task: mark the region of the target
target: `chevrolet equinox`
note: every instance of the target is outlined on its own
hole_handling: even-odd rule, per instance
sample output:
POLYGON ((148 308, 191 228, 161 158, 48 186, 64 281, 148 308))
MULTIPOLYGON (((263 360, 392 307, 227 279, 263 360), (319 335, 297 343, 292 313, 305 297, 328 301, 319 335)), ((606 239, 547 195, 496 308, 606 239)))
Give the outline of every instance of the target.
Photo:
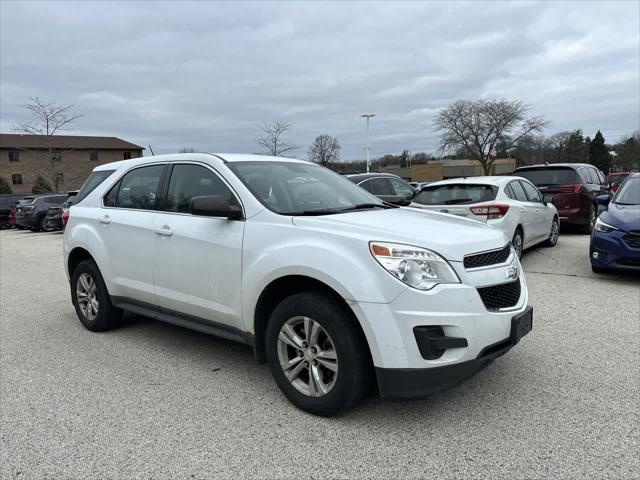
POLYGON ((296 406, 312 414, 330 416, 354 405, 375 387, 383 398, 420 398, 458 384, 513 347, 531 330, 533 317, 519 260, 504 233, 484 224, 451 215, 396 206, 386 203, 334 172, 313 163, 287 158, 231 154, 181 154, 139 158, 98 166, 86 181, 70 211, 64 238, 64 258, 73 304, 80 322, 92 332, 114 328, 126 311, 251 345, 257 362, 267 363, 280 390, 296 406))

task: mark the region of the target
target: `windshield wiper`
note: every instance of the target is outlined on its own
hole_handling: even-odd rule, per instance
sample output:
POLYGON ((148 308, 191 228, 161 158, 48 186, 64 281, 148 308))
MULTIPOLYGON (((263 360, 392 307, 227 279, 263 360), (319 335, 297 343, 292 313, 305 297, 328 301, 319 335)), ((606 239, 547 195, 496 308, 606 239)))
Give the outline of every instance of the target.
POLYGON ((291 212, 282 212, 281 215, 302 216, 313 216, 337 214, 369 208, 381 208, 385 209, 392 208, 397 208, 395 205, 371 203, 364 203, 362 204, 357 204, 349 207, 330 209, 322 209, 306 210, 291 212))
POLYGON ((338 211, 345 212, 358 210, 372 208, 381 208, 385 209, 392 208, 398 208, 397 206, 389 204, 369 203, 361 203, 363 204, 358 204, 348 207, 343 208, 338 211))
POLYGON ((468 202, 472 202, 472 199, 468 198, 463 198, 465 199, 454 199, 448 200, 443 203, 446 205, 452 205, 464 203, 468 202))

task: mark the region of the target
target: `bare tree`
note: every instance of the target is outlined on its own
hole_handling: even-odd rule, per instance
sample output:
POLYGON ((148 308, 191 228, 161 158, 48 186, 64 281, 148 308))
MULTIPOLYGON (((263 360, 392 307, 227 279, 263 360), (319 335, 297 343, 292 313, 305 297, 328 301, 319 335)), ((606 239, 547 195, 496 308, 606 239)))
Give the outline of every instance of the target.
POLYGON ((541 132, 550 123, 541 116, 526 117, 530 107, 519 101, 511 101, 504 99, 490 99, 473 101, 457 101, 439 112, 434 121, 434 130, 440 134, 440 146, 443 151, 452 151, 463 148, 470 157, 479 161, 485 175, 489 175, 493 163, 495 159, 494 150, 500 142, 501 149, 507 150, 518 145, 519 141, 529 135, 541 132))
POLYGON ((309 161, 310 160, 324 166, 329 166, 339 161, 339 156, 340 146, 337 138, 326 134, 323 134, 316 137, 313 143, 308 150, 309 161))
POLYGON ((260 126, 261 132, 256 138, 257 143, 266 149, 267 153, 273 156, 281 156, 299 148, 298 146, 283 139, 283 135, 293 127, 293 124, 289 122, 280 120, 269 123, 263 121, 260 126))
POLYGON ((29 102, 21 106, 34 114, 34 120, 27 122, 18 123, 12 127, 12 131, 32 135, 39 135, 45 137, 46 153, 48 160, 47 165, 49 169, 48 175, 57 190, 64 177, 59 152, 53 152, 53 142, 52 138, 58 131, 62 130, 68 125, 84 115, 72 112, 73 105, 62 106, 55 103, 43 101, 38 96, 29 98, 29 102))

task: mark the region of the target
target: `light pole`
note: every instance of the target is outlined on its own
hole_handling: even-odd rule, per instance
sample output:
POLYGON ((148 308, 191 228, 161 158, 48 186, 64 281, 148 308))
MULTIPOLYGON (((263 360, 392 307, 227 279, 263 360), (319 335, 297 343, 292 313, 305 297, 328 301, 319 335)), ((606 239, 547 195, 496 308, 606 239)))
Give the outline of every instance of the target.
POLYGON ((369 126, 370 118, 375 116, 375 114, 362 114, 361 117, 366 118, 366 155, 367 173, 369 173, 370 167, 370 151, 369 130, 369 126))

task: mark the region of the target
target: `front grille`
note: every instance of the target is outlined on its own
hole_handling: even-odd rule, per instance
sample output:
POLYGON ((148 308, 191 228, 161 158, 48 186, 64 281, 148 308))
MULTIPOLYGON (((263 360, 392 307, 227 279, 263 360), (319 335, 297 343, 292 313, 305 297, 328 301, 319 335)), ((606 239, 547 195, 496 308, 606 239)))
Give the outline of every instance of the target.
POLYGON ((510 244, 508 244, 503 248, 501 249, 483 253, 467 256, 463 260, 464 267, 468 269, 481 267, 503 263, 507 260, 510 254, 510 244))
POLYGON ((517 304, 521 294, 521 285, 519 280, 508 283, 487 287, 483 287, 477 289, 485 306, 488 310, 495 310, 513 307, 517 304))
POLYGON ((640 248, 640 233, 628 233, 623 236, 623 241, 629 246, 635 248, 640 248))

